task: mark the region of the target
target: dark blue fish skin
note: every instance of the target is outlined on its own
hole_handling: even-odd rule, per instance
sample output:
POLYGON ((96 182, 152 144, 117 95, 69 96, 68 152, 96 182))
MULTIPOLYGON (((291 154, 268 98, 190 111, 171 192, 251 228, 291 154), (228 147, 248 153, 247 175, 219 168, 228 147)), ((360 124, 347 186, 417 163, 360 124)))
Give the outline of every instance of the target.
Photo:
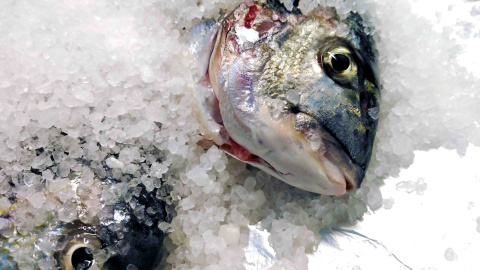
MULTIPOLYGON (((329 74, 326 67, 327 73, 342 89, 337 92, 330 89, 326 91, 317 91, 317 94, 305 99, 305 103, 301 102, 298 109, 313 116, 341 145, 352 161, 362 169, 356 176, 356 186, 360 186, 369 163, 376 131, 378 120, 370 115, 368 109, 373 108, 379 109, 380 91, 375 46, 372 36, 366 34, 362 19, 357 13, 351 13, 344 22, 350 26, 350 32, 351 40, 334 39, 330 42, 349 48, 358 67, 357 79, 346 82, 336 79, 334 74, 329 74), (352 108, 358 108, 352 112, 352 108)), ((319 83, 307 87, 315 88, 319 83)), ((321 41, 325 44, 329 42, 321 41)))
MULTIPOLYGON (((156 197, 158 189, 148 192, 141 183, 142 189, 138 197, 131 198, 137 203, 155 209, 154 213, 145 211, 145 217, 151 219, 151 224, 147 224, 136 216, 129 203, 120 202, 111 208, 112 214, 119 213, 122 219, 113 221, 107 224, 99 224, 95 225, 85 224, 77 220, 68 223, 51 221, 51 222, 33 230, 31 234, 40 238, 47 235, 56 243, 56 251, 52 254, 41 253, 36 256, 41 259, 54 258, 58 263, 56 269, 62 269, 62 263, 70 263, 66 255, 70 249, 68 243, 73 239, 92 239, 100 244, 97 251, 101 252, 100 248, 117 251, 103 264, 99 265, 100 269, 107 270, 126 269, 129 264, 135 265, 139 269, 155 269, 165 258, 163 243, 166 234, 158 228, 157 223, 162 222, 169 222, 171 218, 170 210, 166 209, 173 207, 168 205, 162 200, 156 197), (114 226, 120 224, 123 231, 123 236, 120 240, 114 226)), ((1 245, 0 252, 0 270, 18 270, 19 266, 10 252, 15 249, 15 239, 13 245, 5 237, 0 236, 1 245)), ((34 260, 29 267, 37 267, 34 260)), ((7 213, 3 218, 9 217, 7 213)), ((94 245, 92 249, 98 247, 94 245)))

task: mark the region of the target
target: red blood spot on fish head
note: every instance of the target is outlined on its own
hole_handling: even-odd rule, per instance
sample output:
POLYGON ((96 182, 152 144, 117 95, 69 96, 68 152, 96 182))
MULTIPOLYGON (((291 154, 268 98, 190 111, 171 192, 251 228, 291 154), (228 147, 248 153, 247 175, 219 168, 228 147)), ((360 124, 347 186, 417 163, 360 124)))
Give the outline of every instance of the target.
POLYGON ((259 10, 260 9, 256 6, 258 5, 253 5, 249 7, 249 10, 244 19, 244 26, 248 29, 250 29, 257 15, 257 13, 259 10))

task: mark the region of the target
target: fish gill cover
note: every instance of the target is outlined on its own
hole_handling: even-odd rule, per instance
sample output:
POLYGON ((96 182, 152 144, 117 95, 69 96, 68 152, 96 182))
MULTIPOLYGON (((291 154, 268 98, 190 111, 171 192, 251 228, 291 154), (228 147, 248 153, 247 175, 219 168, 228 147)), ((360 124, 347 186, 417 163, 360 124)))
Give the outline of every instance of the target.
POLYGON ((44 1, 0 1, 0 230, 2 245, 0 266, 24 269, 55 269, 62 263, 55 259, 59 252, 66 251, 66 263, 74 262, 85 269, 92 251, 95 261, 91 270, 110 263, 133 269, 155 268, 159 259, 167 269, 243 269, 249 265, 245 250, 249 240, 249 225, 257 225, 270 232, 269 242, 275 253, 272 269, 307 269, 308 261, 306 254, 316 249, 322 228, 355 223, 368 211, 382 207, 382 197, 379 187, 386 176, 394 176, 413 162, 413 151, 444 147, 464 151, 467 144, 480 145, 478 80, 459 64, 456 56, 461 51, 453 28, 433 29, 433 24, 412 12, 411 1, 282 1, 287 10, 295 9, 307 14, 319 6, 324 17, 338 16, 345 19, 352 10, 364 17, 364 28, 375 38, 380 57, 378 61, 382 88, 381 110, 377 114, 380 120, 372 160, 362 188, 342 197, 320 196, 296 189, 229 157, 215 146, 205 150, 200 145, 199 124, 195 116, 196 104, 190 67, 196 67, 188 48, 187 30, 204 18, 217 18, 243 3, 239 1, 160 1, 119 2, 110 0, 70 2, 44 1), (131 256, 143 243, 155 251, 147 258, 131 256), (89 240, 88 251, 74 242, 93 236, 96 240, 89 240), (150 240, 139 242, 146 234, 150 240))

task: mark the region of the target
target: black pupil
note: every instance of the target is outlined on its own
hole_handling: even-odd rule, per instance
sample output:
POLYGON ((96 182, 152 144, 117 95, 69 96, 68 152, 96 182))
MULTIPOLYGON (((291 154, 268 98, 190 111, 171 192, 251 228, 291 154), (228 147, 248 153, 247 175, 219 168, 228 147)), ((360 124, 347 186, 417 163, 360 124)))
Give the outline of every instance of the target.
POLYGON ((331 63, 334 70, 339 72, 344 71, 349 68, 350 62, 350 58, 343 54, 336 54, 331 57, 331 63))
POLYGON ((72 255, 72 260, 71 258, 72 265, 75 270, 85 270, 90 268, 93 264, 94 258, 90 249, 86 247, 82 247, 75 250, 72 255))

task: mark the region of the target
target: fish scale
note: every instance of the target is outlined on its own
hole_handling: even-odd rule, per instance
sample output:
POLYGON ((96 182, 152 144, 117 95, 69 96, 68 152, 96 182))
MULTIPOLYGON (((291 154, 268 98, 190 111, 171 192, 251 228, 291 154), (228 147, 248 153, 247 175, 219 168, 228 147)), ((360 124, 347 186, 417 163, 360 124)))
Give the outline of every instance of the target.
POLYGON ((302 27, 302 33, 295 31, 284 44, 280 50, 280 52, 275 53, 267 63, 263 74, 260 78, 258 84, 263 93, 267 95, 274 93, 278 93, 282 98, 288 90, 292 90, 302 70, 300 64, 304 60, 306 50, 315 43, 320 35, 320 31, 315 31, 316 28, 320 27, 320 22, 314 19, 305 21, 305 22, 295 27, 297 30, 302 27), (288 80, 285 84, 286 75, 290 75, 296 79, 292 82, 288 80), (295 59, 290 65, 290 61, 286 61, 283 59, 287 59, 295 57, 295 59), (285 85, 288 87, 281 87, 285 85))

